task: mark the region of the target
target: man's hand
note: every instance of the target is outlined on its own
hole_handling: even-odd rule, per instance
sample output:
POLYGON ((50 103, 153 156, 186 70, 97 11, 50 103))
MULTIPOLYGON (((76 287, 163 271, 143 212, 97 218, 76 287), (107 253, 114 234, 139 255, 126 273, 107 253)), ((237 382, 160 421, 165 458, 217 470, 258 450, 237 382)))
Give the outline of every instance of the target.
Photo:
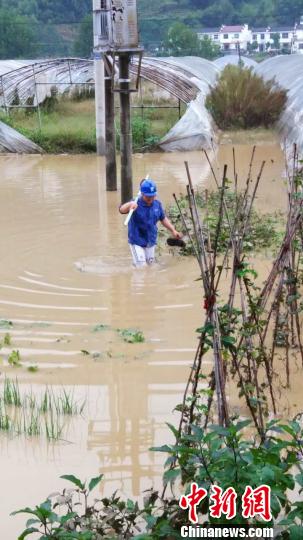
POLYGON ((131 201, 126 203, 125 203, 120 206, 119 211, 122 214, 127 214, 132 210, 136 210, 138 206, 138 205, 135 201, 131 201))
POLYGON ((181 239, 183 235, 183 234, 178 232, 178 231, 174 229, 172 232, 172 233, 174 237, 174 238, 179 239, 181 239))
POLYGON ((135 201, 131 201, 133 202, 130 202, 129 209, 129 211, 134 210, 136 210, 138 206, 138 205, 135 201))

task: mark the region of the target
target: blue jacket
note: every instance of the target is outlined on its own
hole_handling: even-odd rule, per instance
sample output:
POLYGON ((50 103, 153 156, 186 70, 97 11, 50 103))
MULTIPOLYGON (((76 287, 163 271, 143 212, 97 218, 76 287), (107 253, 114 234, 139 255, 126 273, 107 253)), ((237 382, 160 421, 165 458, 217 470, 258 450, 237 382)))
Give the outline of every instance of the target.
POLYGON ((128 225, 128 242, 131 244, 135 244, 142 247, 151 247, 155 245, 157 241, 157 222, 165 219, 165 214, 161 202, 156 199, 153 202, 150 206, 141 198, 139 198, 137 208, 132 215, 128 225))

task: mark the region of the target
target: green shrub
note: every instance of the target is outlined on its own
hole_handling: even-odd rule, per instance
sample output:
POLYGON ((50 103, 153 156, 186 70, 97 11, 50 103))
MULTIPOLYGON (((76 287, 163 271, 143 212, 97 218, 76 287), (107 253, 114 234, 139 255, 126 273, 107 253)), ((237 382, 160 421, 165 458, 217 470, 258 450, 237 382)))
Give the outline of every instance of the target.
POLYGON ((286 91, 280 88, 274 80, 266 81, 261 77, 253 72, 252 68, 243 68, 239 66, 230 65, 225 68, 217 81, 216 85, 211 91, 206 100, 206 105, 220 129, 241 128, 245 129, 262 126, 268 127, 274 124, 279 118, 284 109, 287 99, 287 95, 286 91))
MULTIPOLYGON (((272 214, 268 213, 262 214, 253 208, 249 223, 246 228, 246 232, 243 244, 243 252, 246 253, 268 249, 274 250, 278 247, 281 240, 281 226, 283 222, 282 216, 277 212, 272 214)), ((196 197, 197 206, 202 217, 202 221, 210 233, 210 239, 212 246, 215 240, 220 203, 221 191, 216 191, 207 193, 201 192, 197 192, 196 197)), ((240 210, 244 207, 244 194, 227 189, 225 193, 225 200, 226 206, 231 223, 237 222, 239 229, 246 218, 246 214, 240 210)), ((227 249, 230 243, 230 227, 227 219, 224 215, 222 225, 218 240, 218 251, 223 253, 227 249)), ((176 205, 170 205, 168 212, 169 216, 178 231, 185 228, 178 209, 176 205)), ((185 214, 186 223, 189 231, 193 233, 187 196, 181 195, 179 198, 179 204, 185 214)), ((188 242, 185 249, 181 251, 181 255, 191 255, 195 253, 192 244, 188 242)), ((166 236, 164 233, 159 236, 166 236)), ((186 234, 186 229, 182 231, 186 234)))

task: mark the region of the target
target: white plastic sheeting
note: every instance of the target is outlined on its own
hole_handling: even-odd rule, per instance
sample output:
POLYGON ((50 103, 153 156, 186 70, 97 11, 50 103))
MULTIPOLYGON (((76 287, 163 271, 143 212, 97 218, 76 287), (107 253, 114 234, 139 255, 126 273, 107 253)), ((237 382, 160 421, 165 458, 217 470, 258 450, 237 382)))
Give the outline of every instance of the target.
POLYGON ((219 72, 218 68, 211 62, 201 58, 195 57, 183 57, 181 58, 167 58, 163 61, 178 71, 183 71, 185 76, 196 86, 199 92, 196 98, 189 103, 187 110, 182 117, 172 128, 160 142, 160 147, 165 151, 182 151, 197 150, 203 148, 211 148, 215 135, 214 123, 205 106, 205 100, 210 87, 214 83, 219 72))
MULTIPOLYGON (((238 65, 239 63, 239 56, 237 55, 226 55, 215 60, 214 62, 217 67, 221 70, 222 70, 228 65, 238 65)), ((257 62, 251 59, 244 56, 241 56, 241 62, 243 63, 244 67, 251 67, 255 68, 258 64, 257 62)))
MULTIPOLYGON (((238 63, 238 56, 232 55, 212 62, 197 57, 167 58, 144 58, 142 64, 142 77, 162 86, 189 105, 186 112, 159 144, 164 151, 184 150, 193 150, 211 146, 215 135, 214 124, 205 107, 205 99, 210 87, 214 84, 217 76, 227 63, 238 63)), ((86 84, 94 80, 94 65, 92 61, 77 59, 61 59, 45 61, 28 61, 0 61, 0 108, 5 109, 5 105, 13 103, 17 96, 21 104, 27 104, 29 99, 35 104, 40 103, 50 94, 52 85, 56 87, 59 94, 68 91, 75 82, 86 84)), ((286 109, 280 121, 282 133, 288 144, 297 143, 299 150, 303 153, 303 55, 288 55, 271 58, 257 65, 251 60, 244 57, 242 59, 245 65, 254 67, 255 71, 267 79, 275 78, 280 85, 288 90, 288 100, 286 109)), ((1 124, 0 135, 0 148, 13 148, 14 131, 1 124)), ((17 136, 16 148, 20 148, 22 138, 17 136)))
POLYGON ((258 65, 256 72, 261 75, 267 80, 275 78, 282 88, 288 89, 288 97, 286 109, 279 122, 280 127, 285 146, 290 150, 293 144, 297 144, 298 149, 301 154, 303 153, 303 55, 299 54, 278 56, 265 61, 258 65))
MULTIPOLYGON (((85 84, 94 80, 93 63, 86 60, 74 59, 60 60, 36 61, 26 61, 6 60, 0 62, 0 109, 6 110, 10 106, 17 101, 21 105, 25 106, 30 104, 36 106, 44 101, 46 97, 50 96, 52 88, 55 87, 57 92, 61 94, 71 89, 74 83, 85 84)), ((2 122, 0 125, 0 152, 34 153, 43 152, 41 148, 2 122)))
POLYGON ((8 126, 2 122, 0 122, 0 153, 24 153, 31 154, 42 153, 43 151, 40 147, 25 137, 15 130, 8 126))

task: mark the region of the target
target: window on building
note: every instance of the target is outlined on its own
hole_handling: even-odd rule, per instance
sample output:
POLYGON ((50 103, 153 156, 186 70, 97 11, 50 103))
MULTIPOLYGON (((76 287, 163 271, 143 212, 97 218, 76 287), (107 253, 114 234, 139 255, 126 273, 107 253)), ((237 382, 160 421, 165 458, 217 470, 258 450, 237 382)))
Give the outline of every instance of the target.
POLYGON ((282 38, 287 39, 289 36, 288 32, 283 32, 282 34, 282 38))
POLYGON ((229 35, 228 34, 224 34, 223 37, 224 39, 228 39, 229 35))
POLYGON ((234 36, 234 38, 238 39, 239 37, 239 33, 235 33, 234 36))
POLYGON ((257 34, 253 34, 253 40, 256 41, 257 39, 257 34))
POLYGON ((264 40, 265 38, 265 34, 263 33, 261 33, 261 39, 264 40))
POLYGON ((303 50, 303 43, 300 43, 299 45, 299 49, 303 50))
POLYGON ((224 50, 229 50, 229 44, 224 44, 224 50))
POLYGON ((107 7, 107 0, 101 0, 101 9, 106 9, 107 7))
POLYGON ((214 34, 214 40, 218 40, 219 39, 219 35, 218 34, 214 34))

